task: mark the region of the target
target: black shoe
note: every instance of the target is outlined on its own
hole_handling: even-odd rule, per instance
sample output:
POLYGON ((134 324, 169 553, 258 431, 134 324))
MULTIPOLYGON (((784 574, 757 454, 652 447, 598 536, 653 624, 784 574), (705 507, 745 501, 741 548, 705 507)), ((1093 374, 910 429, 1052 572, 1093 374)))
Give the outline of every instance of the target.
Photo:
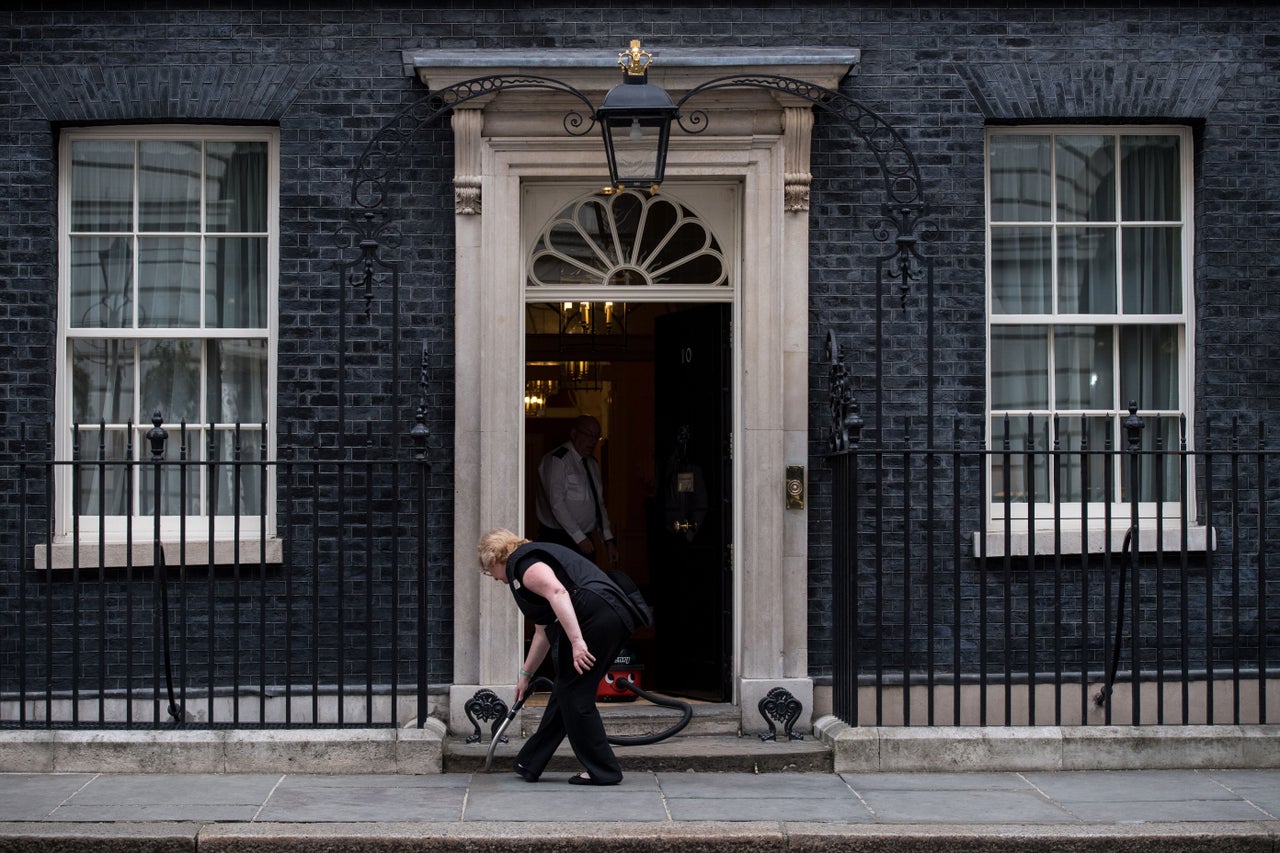
POLYGON ((593 778, 588 774, 584 772, 572 776, 568 778, 567 783, 577 785, 605 786, 618 785, 622 778, 614 781, 600 781, 593 778))
POLYGON ((539 776, 518 763, 514 765, 514 771, 526 782, 531 783, 535 783, 539 780, 539 776))

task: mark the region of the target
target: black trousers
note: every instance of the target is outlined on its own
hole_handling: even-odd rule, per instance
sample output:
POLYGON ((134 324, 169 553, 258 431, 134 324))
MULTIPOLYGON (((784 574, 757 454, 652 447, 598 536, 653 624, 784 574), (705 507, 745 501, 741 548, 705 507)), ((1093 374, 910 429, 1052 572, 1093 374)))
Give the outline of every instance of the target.
POLYGON ((542 524, 540 527, 538 541, 561 545, 585 556, 592 560, 594 555, 588 555, 582 552, 578 545, 564 529, 542 524))
POLYGON ((591 669, 580 675, 573 668, 571 644, 557 625, 551 651, 555 673, 552 691, 539 726, 515 758, 527 775, 539 777, 566 736, 577 759, 593 780, 604 783, 616 782, 622 778, 621 769, 607 737, 596 703, 597 686, 614 661, 630 632, 609 603, 588 590, 578 589, 571 592, 574 609, 584 638, 596 661, 591 669))

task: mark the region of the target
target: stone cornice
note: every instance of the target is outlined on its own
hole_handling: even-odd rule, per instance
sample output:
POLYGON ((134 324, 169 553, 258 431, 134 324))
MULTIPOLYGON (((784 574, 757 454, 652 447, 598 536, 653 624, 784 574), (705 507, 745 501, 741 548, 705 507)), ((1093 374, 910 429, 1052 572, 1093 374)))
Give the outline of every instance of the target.
MULTIPOLYGON (((729 75, 769 74, 795 78, 833 89, 858 67, 860 49, 849 47, 703 48, 665 48, 650 47, 654 57, 649 81, 677 93, 713 79, 729 75)), ((427 88, 433 90, 478 77, 501 74, 533 74, 555 78, 586 92, 603 92, 619 82, 621 77, 616 51, 591 49, 445 50, 420 49, 402 52, 406 73, 417 77, 427 88)))

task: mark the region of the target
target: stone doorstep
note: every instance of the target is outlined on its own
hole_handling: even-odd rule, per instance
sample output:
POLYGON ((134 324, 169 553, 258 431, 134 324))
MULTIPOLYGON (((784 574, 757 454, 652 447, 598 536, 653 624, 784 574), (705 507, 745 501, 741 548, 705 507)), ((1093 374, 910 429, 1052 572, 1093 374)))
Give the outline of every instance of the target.
MULTIPOLYGON (((784 738, 769 742, 761 741, 758 736, 716 735, 689 736, 683 733, 656 744, 633 746, 615 746, 615 751, 624 770, 770 773, 775 772, 832 772, 832 752, 830 747, 810 736, 802 740, 788 741, 784 738)), ((489 745, 488 741, 470 744, 452 736, 445 744, 445 770, 450 773, 482 772, 489 745)), ((556 753, 546 772, 574 772, 582 769, 566 742, 556 753)), ((491 769, 495 772, 507 772, 522 741, 513 738, 510 743, 499 745, 491 769)))
MULTIPOLYGON (((607 731, 612 735, 627 736, 643 735, 666 729, 679 720, 681 712, 656 706, 646 702, 601 702, 598 706, 607 731)), ((700 703, 693 705, 693 716, 677 737, 708 735, 737 736, 741 725, 741 712, 737 706, 726 703, 700 703)), ((534 731, 540 722, 545 706, 530 704, 525 706, 511 728, 518 731, 517 723, 526 731, 534 731)), ((486 740, 491 723, 480 725, 486 740)))
MULTIPOLYGON (((678 734, 653 745, 617 745, 615 749, 625 769, 659 771, 781 772, 831 772, 831 749, 810 735, 790 743, 780 731, 775 742, 763 742, 757 733, 740 733, 742 710, 730 703, 694 703, 692 720, 678 734)), ((607 731, 612 736, 635 737, 665 730, 679 719, 679 712, 642 701, 629 702, 603 702, 598 705, 607 731)), ((488 750, 493 722, 481 723, 482 740, 467 744, 465 736, 452 735, 445 741, 445 772, 481 772, 488 750)), ((508 769, 522 739, 538 727, 545 706, 531 703, 524 708, 507 733, 511 743, 498 746, 492 766, 494 771, 508 769)), ((560 747, 547 772, 573 772, 580 768, 567 743, 560 747)))

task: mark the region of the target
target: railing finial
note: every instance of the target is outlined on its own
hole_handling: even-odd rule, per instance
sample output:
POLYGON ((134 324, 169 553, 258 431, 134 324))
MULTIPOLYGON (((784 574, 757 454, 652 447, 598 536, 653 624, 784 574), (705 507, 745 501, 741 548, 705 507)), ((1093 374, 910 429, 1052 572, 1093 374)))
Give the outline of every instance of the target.
POLYGON ((153 413, 152 420, 153 427, 147 432, 147 438, 151 446, 152 462, 159 462, 164 458, 168 432, 161 426, 163 422, 162 413, 158 410, 153 413))
POLYGON ((1129 404, 1129 415, 1123 420, 1122 425, 1126 432, 1128 443, 1129 452, 1137 452, 1141 445, 1141 435, 1145 425, 1144 420, 1137 415, 1138 407, 1136 401, 1131 400, 1129 404))

